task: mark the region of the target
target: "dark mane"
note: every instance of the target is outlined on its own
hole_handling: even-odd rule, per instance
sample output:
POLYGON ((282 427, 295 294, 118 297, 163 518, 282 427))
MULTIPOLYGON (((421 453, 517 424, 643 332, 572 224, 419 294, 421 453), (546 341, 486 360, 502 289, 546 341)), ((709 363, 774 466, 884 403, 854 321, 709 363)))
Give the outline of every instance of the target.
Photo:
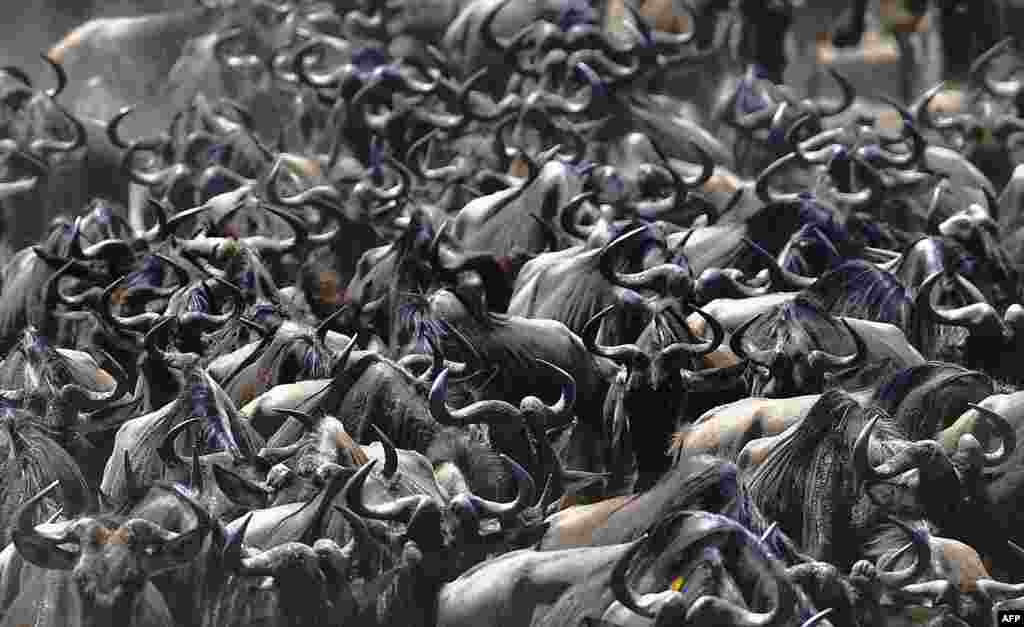
POLYGON ((872 404, 889 414, 911 440, 931 438, 966 411, 968 403, 976 403, 996 392, 995 387, 988 375, 948 363, 931 362, 902 370, 881 385, 872 398, 872 404))
POLYGON ((472 439, 470 435, 457 428, 446 427, 441 429, 425 452, 426 456, 435 467, 448 461, 462 470, 469 487, 474 493, 484 498, 495 500, 503 497, 509 486, 509 479, 503 463, 496 453, 481 443, 472 439))
MULTIPOLYGON (((757 508, 769 519, 778 521, 782 529, 793 536, 799 545, 808 539, 799 537, 805 526, 804 517, 808 507, 806 478, 822 472, 838 473, 843 476, 849 476, 853 445, 865 423, 882 410, 873 407, 865 409, 853 397, 839 390, 830 390, 823 394, 797 426, 775 446, 763 463, 746 476, 744 482, 757 508)), ((888 441, 905 437, 893 420, 883 419, 878 422, 871 446, 885 448, 882 458, 892 454, 888 441)), ((837 495, 837 501, 851 507, 853 495, 837 495)), ((845 553, 843 556, 814 556, 832 561, 836 557, 850 557, 845 553)), ((846 548, 836 547, 839 552, 844 552, 846 548)))
POLYGON ((844 258, 830 238, 818 227, 811 225, 804 225, 790 239, 787 245, 792 245, 782 263, 782 267, 790 271, 806 276, 817 275, 822 271, 830 269, 842 263, 844 258))
POLYGON ((815 227, 844 255, 851 245, 849 232, 833 213, 821 205, 809 196, 794 202, 773 203, 766 206, 747 222, 748 232, 753 234, 755 240, 760 246, 773 255, 777 255, 783 248, 788 240, 801 229, 815 227))
MULTIPOLYGON (((803 500, 804 482, 802 478, 810 475, 815 450, 824 438, 833 433, 839 433, 834 428, 849 420, 850 413, 863 411, 856 400, 841 391, 831 390, 822 395, 795 429, 777 444, 764 462, 745 478, 745 482, 759 508, 770 518, 776 518, 787 512, 797 511, 803 500)), ((801 529, 802 521, 793 520, 794 529, 801 529)))
MULTIPOLYGON (((64 507, 66 516, 80 513, 92 507, 93 501, 91 491, 77 463, 60 445, 55 442, 34 416, 26 412, 15 411, 1 419, 5 422, 9 421, 8 433, 13 435, 13 441, 9 440, 7 446, 13 448, 0 463, 0 478, 3 482, 2 497, 0 501, 0 518, 5 526, 0 532, 0 540, 5 544, 10 541, 10 526, 15 512, 20 505, 38 493, 54 480, 61 480, 60 497, 54 502, 64 507)), ((43 522, 48 515, 45 508, 37 508, 33 515, 37 524, 43 522)))
POLYGON ((907 290, 894 275, 862 260, 852 260, 844 263, 828 272, 803 293, 804 297, 812 301, 822 310, 834 316, 844 316, 892 324, 902 329, 908 329, 913 311, 913 302, 907 290))
POLYGON ((400 291, 395 293, 398 301, 395 305, 395 318, 392 322, 392 346, 403 354, 412 353, 430 354, 432 344, 441 347, 445 346, 445 341, 449 335, 449 328, 446 322, 435 315, 425 294, 421 293, 400 291))
POLYGON ((941 270, 961 268, 964 252, 962 248, 942 237, 921 234, 913 238, 902 252, 903 260, 898 268, 897 273, 901 279, 903 270, 914 265, 908 263, 909 258, 922 255, 926 257, 925 266, 928 270, 927 274, 941 270))
POLYGON ((777 306, 771 313, 751 327, 749 336, 755 345, 763 349, 771 348, 778 342, 784 345, 792 344, 805 345, 809 344, 836 354, 844 354, 850 352, 853 342, 848 333, 839 321, 819 306, 815 300, 801 293, 792 300, 777 306))

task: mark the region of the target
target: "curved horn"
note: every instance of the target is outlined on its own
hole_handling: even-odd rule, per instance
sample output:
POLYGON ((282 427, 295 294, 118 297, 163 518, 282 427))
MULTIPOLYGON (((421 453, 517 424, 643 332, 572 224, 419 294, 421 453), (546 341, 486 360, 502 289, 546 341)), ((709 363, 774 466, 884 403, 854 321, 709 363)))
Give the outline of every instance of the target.
POLYGON ((0 67, 0 71, 10 75, 14 77, 28 87, 32 87, 33 83, 27 74, 21 69, 15 66, 7 66, 0 67))
POLYGON ((52 99, 56 100, 66 87, 68 82, 68 78, 64 69, 61 63, 51 58, 48 55, 42 54, 40 56, 54 71, 57 81, 56 87, 46 91, 46 95, 52 99))
POLYGON ((27 560, 44 568, 68 570, 72 568, 77 560, 77 552, 64 549, 62 545, 78 541, 74 526, 62 525, 59 532, 44 532, 33 524, 31 514, 37 505, 57 488, 60 482, 55 480, 37 494, 20 506, 14 516, 14 527, 11 531, 11 538, 19 553, 27 560))
POLYGON ((905 153, 895 154, 887 150, 876 147, 872 155, 873 159, 880 161, 887 167, 893 167, 906 168, 919 163, 924 156, 927 147, 927 143, 915 127, 913 123, 913 118, 910 112, 898 102, 883 95, 882 99, 899 112, 903 122, 903 138, 910 143, 911 149, 905 153))
POLYGON ((977 591, 989 602, 996 602, 1006 599, 1013 599, 1024 596, 1024 583, 1018 584, 1012 584, 986 578, 976 580, 977 591))
POLYGON ((606 307, 593 316, 586 324, 581 333, 581 337, 587 349, 592 353, 619 363, 625 363, 633 367, 645 367, 650 362, 647 356, 636 344, 626 344, 610 347, 597 344, 596 338, 602 319, 611 311, 616 308, 615 303, 606 307))
POLYGON ((855 330, 844 317, 839 320, 854 339, 856 350, 853 355, 839 357, 820 350, 812 350, 808 356, 808 362, 813 369, 827 371, 851 368, 865 361, 867 354, 867 348, 862 337, 855 330))
POLYGON ((974 330, 985 332, 1000 336, 1005 336, 1006 332, 1005 324, 991 305, 981 301, 970 305, 938 311, 933 305, 931 295, 937 281, 944 272, 940 270, 929 276, 922 284, 915 299, 915 307, 937 323, 968 328, 974 330))
POLYGON ((655 153, 662 162, 671 175, 676 185, 677 192, 682 196, 689 190, 697 188, 705 184, 714 174, 714 161, 710 154, 698 143, 691 143, 692 147, 697 151, 701 166, 701 172, 689 180, 682 178, 671 164, 668 158, 656 140, 652 136, 649 141, 655 153))
POLYGON ((690 355, 698 357, 713 353, 722 343, 725 336, 725 330, 719 321, 709 313, 696 307, 693 311, 703 318, 712 331, 712 339, 701 344, 693 344, 681 342, 677 342, 661 350, 659 357, 667 363, 672 363, 683 355, 690 355))
POLYGON ((812 627, 820 623, 834 612, 834 608, 827 608, 827 609, 820 611, 802 624, 801 627, 812 627))
POLYGON ((799 161, 799 157, 797 153, 789 153, 771 164, 759 175, 755 184, 755 192, 760 199, 767 204, 790 202, 797 202, 800 198, 799 193, 783 193, 770 189, 769 182, 774 175, 784 167, 799 161))
POLYGON ((827 72, 840 88, 841 94, 839 102, 834 105, 830 106, 822 102, 817 102, 815 107, 818 114, 822 117, 832 117, 840 115, 848 110, 854 102, 856 98, 856 93, 851 83, 839 72, 833 68, 829 68, 827 72))
POLYGON ((191 170, 183 164, 172 164, 156 172, 145 172, 138 170, 133 167, 136 152, 145 151, 153 152, 164 148, 163 144, 157 144, 146 141, 135 141, 127 148, 122 156, 121 165, 121 171, 127 174, 132 181, 139 185, 152 188, 165 186, 168 182, 191 170))
POLYGON ((500 503, 489 501, 475 495, 469 494, 470 500, 478 511, 489 517, 504 519, 518 514, 532 505, 535 491, 535 485, 529 473, 511 458, 501 453, 500 457, 509 469, 515 478, 517 486, 517 495, 514 501, 507 503, 500 503))
POLYGON ((689 294, 692 290, 692 283, 689 271, 673 263, 667 263, 635 273, 622 273, 614 271, 613 264, 619 255, 615 254, 627 243, 648 230, 648 225, 637 228, 605 245, 599 256, 599 267, 602 274, 608 282, 622 287, 634 289, 652 289, 652 284, 659 280, 665 280, 666 292, 673 295, 689 294))
POLYGON ((365 464, 346 482, 341 494, 344 503, 356 514, 365 518, 388 520, 406 521, 411 513, 416 509, 424 499, 431 500, 426 495, 407 496, 396 500, 386 505, 371 506, 365 503, 362 497, 363 489, 367 476, 376 464, 378 460, 373 459, 365 464))
POLYGON ((632 612, 642 617, 653 620, 657 617, 655 613, 641 605, 626 580, 626 574, 633 563, 637 554, 649 537, 649 533, 646 533, 635 541, 616 563, 610 578, 610 586, 617 601, 632 612))
POLYGON ((743 340, 747 331, 765 313, 761 313, 750 318, 734 331, 730 339, 730 350, 742 361, 749 361, 765 368, 770 368, 772 362, 771 357, 775 351, 767 350, 752 350, 747 347, 743 340))
POLYGON ((905 448, 893 456, 886 462, 876 467, 872 466, 869 459, 868 450, 872 432, 877 422, 883 415, 880 411, 865 425, 855 442, 853 456, 853 468, 861 484, 881 482, 897 476, 913 468, 918 467, 921 462, 936 452, 943 455, 941 444, 927 440, 911 443, 905 448))
POLYGON ((124 140, 120 135, 118 129, 125 118, 135 111, 136 107, 134 105, 123 107, 111 118, 106 127, 106 134, 111 144, 120 149, 127 149, 131 146, 130 142, 124 140))
POLYGON ((887 521, 897 526, 909 536, 917 554, 914 564, 898 571, 885 571, 879 570, 877 574, 878 580, 884 587, 891 589, 898 589, 910 583, 922 575, 931 565, 931 549, 926 532, 916 530, 897 518, 887 516, 887 521))
POLYGON ((493 50, 503 53, 507 53, 510 47, 509 43, 499 41, 493 31, 493 24, 498 13, 508 4, 510 0, 501 0, 493 5, 484 16, 480 24, 479 31, 485 45, 493 50))
POLYGON ((64 110, 62 107, 58 107, 65 116, 71 122, 73 130, 73 138, 67 141, 62 141, 45 138, 36 139, 30 142, 29 149, 32 153, 43 155, 53 152, 67 153, 77 150, 85 145, 87 140, 88 135, 84 125, 80 119, 64 110))
POLYGON ((389 480, 395 478, 398 468, 398 456, 397 451, 394 445, 384 432, 375 424, 371 423, 371 428, 373 429, 382 445, 385 455, 385 464, 381 471, 382 476, 389 480))
POLYGON ((984 454, 985 466, 990 467, 998 466, 1009 459, 1016 447, 1016 433, 1014 427, 1004 418, 996 412, 977 404, 969 403, 968 407, 972 408, 991 420, 1001 437, 1002 441, 999 448, 995 451, 984 454))
POLYGON ((989 76, 987 70, 993 60, 1008 49, 1012 44, 1012 38, 1007 38, 995 45, 976 59, 969 70, 971 81, 976 85, 980 85, 990 94, 997 97, 1015 99, 1024 87, 1024 83, 1019 80, 996 81, 989 76))
POLYGON ((742 240, 752 251, 764 260, 772 277, 773 288, 778 289, 779 287, 796 291, 807 289, 816 283, 819 277, 807 277, 799 275, 780 266, 777 260, 769 253, 762 248, 755 242, 744 236, 742 240), (774 285, 776 283, 780 285, 774 285))
POLYGON ((61 387, 59 391, 59 397, 81 409, 96 410, 110 402, 124 395, 127 382, 127 375, 119 362, 108 356, 106 360, 113 368, 114 372, 110 372, 115 377, 115 387, 109 392, 96 392, 83 387, 75 383, 69 383, 61 387))
POLYGON ((449 370, 446 368, 438 375, 431 388, 429 396, 429 405, 431 414, 436 421, 443 425, 464 425, 483 422, 506 423, 510 421, 522 421, 522 412, 511 404, 503 401, 495 400, 478 401, 462 409, 457 410, 450 407, 447 403, 449 370))
POLYGON ((202 420, 198 418, 191 418, 173 427, 167 434, 157 452, 160 458, 167 467, 174 467, 180 465, 185 465, 189 462, 176 453, 174 446, 176 439, 184 432, 193 426, 201 424, 202 420))
POLYGON ((576 195, 571 199, 565 205, 558 209, 559 222, 563 231, 572 236, 584 240, 588 240, 590 233, 579 226, 576 221, 576 213, 585 201, 589 201, 596 196, 596 191, 588 191, 576 195))
POLYGON ((284 159, 280 156, 275 162, 266 178, 267 182, 265 187, 268 200, 275 204, 288 207, 300 207, 307 204, 320 203, 325 203, 333 207, 330 202, 340 204, 342 199, 337 189, 331 185, 319 185, 289 197, 282 197, 277 186, 277 179, 284 159))
POLYGON ((554 371, 556 375, 562 382, 560 389, 560 396, 554 405, 548 406, 536 397, 528 396, 521 401, 521 410, 526 413, 532 410, 541 409, 542 413, 549 414, 552 423, 557 423, 568 419, 572 414, 575 405, 576 395, 576 383, 573 376, 555 364, 542 359, 537 359, 536 361, 554 371))
POLYGON ((115 328, 137 331, 150 330, 157 321, 162 319, 164 315, 153 312, 146 312, 128 317, 121 317, 114 314, 111 310, 111 295, 124 283, 129 275, 125 275, 112 282, 103 292, 99 300, 101 317, 115 328))

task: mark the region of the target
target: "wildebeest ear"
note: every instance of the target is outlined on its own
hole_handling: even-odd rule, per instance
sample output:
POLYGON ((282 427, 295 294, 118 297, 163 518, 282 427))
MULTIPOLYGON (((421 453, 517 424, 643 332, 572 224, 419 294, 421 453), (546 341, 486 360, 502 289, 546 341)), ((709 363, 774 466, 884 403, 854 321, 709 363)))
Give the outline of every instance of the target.
POLYGON ((551 523, 546 521, 538 524, 530 525, 513 533, 513 535, 510 543, 517 548, 533 547, 536 550, 541 550, 541 543, 546 535, 551 523))
POLYGON ((267 507, 268 495, 265 489, 254 483, 221 466, 214 464, 212 468, 215 481, 219 489, 235 504, 250 509, 262 509, 267 507))
POLYGON ((146 563, 148 574, 154 575, 192 561, 199 553, 208 534, 206 529, 194 529, 168 541, 161 546, 152 547, 158 549, 156 553, 148 559, 146 563))

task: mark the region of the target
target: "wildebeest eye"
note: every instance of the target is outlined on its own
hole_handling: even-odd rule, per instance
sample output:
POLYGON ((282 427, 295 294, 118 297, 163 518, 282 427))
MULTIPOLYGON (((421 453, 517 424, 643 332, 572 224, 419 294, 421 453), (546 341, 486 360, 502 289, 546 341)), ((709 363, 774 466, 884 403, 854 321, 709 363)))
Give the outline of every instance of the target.
POLYGON ((154 545, 149 545, 144 549, 144 553, 148 556, 152 557, 158 555, 161 551, 161 547, 154 545))

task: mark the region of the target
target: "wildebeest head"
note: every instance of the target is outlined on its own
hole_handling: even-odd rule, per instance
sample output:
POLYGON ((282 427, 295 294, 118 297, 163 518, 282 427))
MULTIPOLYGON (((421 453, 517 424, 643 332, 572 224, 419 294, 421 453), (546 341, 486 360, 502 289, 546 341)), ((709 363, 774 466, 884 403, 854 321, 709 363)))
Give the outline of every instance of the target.
POLYGON ((987 300, 1001 310, 1010 304, 1019 300, 1018 274, 1006 251, 1001 244, 997 224, 986 209, 975 203, 942 221, 937 229, 943 236, 949 238, 963 249, 959 270, 981 289, 987 300))
MULTIPOLYGON (((77 514, 94 506, 94 499, 78 465, 75 461, 53 438, 43 427, 38 417, 31 413, 6 406, 1 417, 4 462, 0 467, 7 488, 0 509, 0 540, 7 542, 10 538, 9 533, 14 523, 15 509, 52 481, 60 481, 60 498, 58 502, 68 515, 77 514)), ((38 524, 50 515, 37 507, 31 514, 31 519, 38 524)))
POLYGON ((67 78, 61 65, 42 54, 43 59, 54 71, 57 78, 57 87, 45 91, 37 90, 24 72, 18 68, 9 66, 0 70, 0 92, 3 96, 4 113, 2 118, 3 136, 26 146, 33 142, 30 152, 44 159, 49 152, 68 152, 82 146, 84 139, 84 128, 58 104, 57 100, 67 83, 67 78), (66 134, 77 135, 77 142, 68 144, 55 141, 57 136, 66 134), (76 127, 70 130, 68 123, 76 127))
POLYGON ((288 321, 271 322, 270 328, 266 328, 265 321, 274 317, 274 309, 264 304, 256 313, 269 312, 260 319, 245 322, 259 328, 263 336, 257 343, 250 342, 212 362, 210 366, 229 395, 236 400, 241 407, 275 385, 292 383, 300 380, 325 378, 329 375, 335 356, 326 343, 326 328, 322 325, 316 329, 288 321))
POLYGON ((167 570, 183 566, 198 556, 211 529, 212 521, 204 510, 174 488, 170 488, 197 517, 199 522, 194 529, 181 533, 171 532, 143 518, 121 519, 105 516, 87 517, 56 523, 34 525, 31 519, 32 510, 58 485, 54 483, 28 501, 19 509, 13 540, 18 551, 26 560, 44 569, 69 571, 82 601, 82 611, 120 621, 129 621, 136 601, 150 577, 167 570))
MULTIPOLYGON (((582 333, 582 339, 592 353, 615 361, 621 368, 605 399, 604 412, 609 461, 612 468, 629 461, 619 458, 624 447, 627 455, 635 454, 640 475, 638 489, 644 489, 656 480, 669 466, 667 451, 671 434, 685 418, 688 393, 694 388, 703 388, 702 382, 708 373, 701 373, 700 358, 716 350, 724 338, 724 331, 718 321, 700 309, 695 310, 711 328, 712 338, 705 342, 693 342, 692 335, 674 303, 653 307, 648 325, 636 343, 602 347, 595 339, 600 320, 616 306, 608 306, 588 322, 582 333), (650 407, 658 407, 657 415, 650 415, 650 407)), ((732 368, 737 376, 742 370, 732 368)))
POLYGON ((735 331, 730 342, 733 352, 742 359, 749 359, 751 366, 751 393, 756 396, 780 397, 809 392, 826 384, 826 374, 839 370, 848 371, 863 364, 867 352, 863 340, 849 325, 825 313, 812 301, 798 296, 794 300, 775 307, 771 312, 753 317, 735 331))
POLYGON ((962 437, 957 443, 957 451, 953 454, 947 453, 941 443, 931 439, 919 440, 890 450, 889 460, 876 466, 869 458, 873 430, 884 415, 880 410, 863 427, 853 448, 853 465, 859 481, 865 488, 866 496, 877 505, 883 505, 925 517, 939 525, 955 526, 956 517, 961 510, 965 496, 976 488, 969 483, 977 481, 980 467, 997 465, 1009 457, 1015 445, 1012 429, 996 414, 997 421, 1004 438, 1000 451, 984 455, 973 436, 962 437), (916 473, 907 473, 914 468, 916 473))
POLYGON ((982 373, 942 362, 931 362, 923 365, 910 367, 896 373, 889 379, 881 383, 873 394, 871 402, 889 414, 911 439, 924 439, 933 437, 968 409, 968 404, 979 402, 996 392, 992 380, 982 373))
MULTIPOLYGON (((535 447, 533 440, 526 435, 523 428, 538 424, 544 430, 567 423, 573 412, 576 398, 576 385, 573 377, 553 364, 538 359, 539 364, 554 372, 560 380, 561 392, 558 401, 549 406, 536 396, 528 396, 522 399, 518 407, 502 400, 489 400, 479 401, 457 410, 448 405, 448 369, 443 370, 432 385, 430 395, 430 412, 437 422, 447 426, 466 426, 477 423, 491 424, 490 437, 494 445, 527 461, 527 467, 534 477, 545 477, 550 471, 546 466, 553 461, 545 458, 545 451, 541 443, 535 447)), ((568 487, 558 484, 556 490, 568 487)))
POLYGON ((245 459, 234 458, 228 451, 199 452, 205 449, 197 438, 191 441, 191 459, 178 453, 177 439, 191 428, 201 425, 202 419, 192 418, 171 428, 157 452, 164 465, 162 472, 163 480, 182 485, 187 485, 193 498, 207 508, 213 518, 220 520, 231 520, 254 508, 267 507, 270 491, 262 484, 272 470, 270 460, 258 454, 245 459))
POLYGON ((972 64, 968 87, 955 99, 943 103, 945 111, 932 111, 934 102, 946 87, 946 83, 940 83, 925 91, 915 102, 912 108, 922 129, 938 137, 941 144, 951 147, 969 158, 998 187, 1002 187, 1010 177, 1013 165, 1020 150, 1019 144, 1009 139, 1024 126, 1024 121, 1020 117, 1021 88, 1018 80, 999 80, 993 76, 997 60, 1010 51, 1009 40, 1004 40, 981 55, 972 64))
POLYGON ((951 520, 960 504, 961 486, 960 477, 950 457, 939 442, 931 439, 909 441, 896 424, 878 408, 864 409, 851 395, 831 389, 821 396, 805 417, 772 450, 765 461, 752 472, 746 482, 759 509, 774 520, 812 557, 851 566, 858 555, 854 547, 829 542, 834 533, 852 533, 867 537, 878 513, 885 509, 910 519, 928 518, 941 525, 951 520), (815 476, 809 487, 799 483, 795 477, 815 476), (876 428, 883 430, 872 436, 876 428))
POLYGON ((63 220, 54 222, 44 239, 38 246, 22 249, 3 267, 3 300, 0 309, 0 351, 7 351, 19 337, 22 329, 28 323, 48 331, 55 327, 52 309, 58 303, 48 295, 49 280, 63 268, 65 273, 83 279, 103 281, 103 273, 95 265, 76 261, 69 264, 69 258, 73 229, 71 224, 63 220))
POLYGON ((989 303, 977 287, 960 275, 953 276, 969 297, 968 303, 958 307, 937 308, 931 293, 942 274, 936 272, 922 286, 917 298, 919 315, 938 324, 964 328, 969 332, 965 341, 964 361, 966 366, 982 369, 1001 380, 1012 381, 1020 380, 1018 374, 1004 363, 1004 355, 1015 350, 1019 342, 1018 330, 1024 322, 1024 315, 1019 304, 1010 305, 1002 315, 989 303))
POLYGON ((671 625, 680 620, 745 626, 790 624, 793 619, 804 620, 803 625, 821 624, 827 614, 816 615, 786 573, 783 565, 764 542, 740 524, 724 516, 706 512, 683 510, 659 524, 644 538, 623 554, 612 574, 612 587, 619 603, 630 611, 653 621, 655 625, 671 625), (629 579, 643 585, 652 592, 640 596, 634 591, 629 579), (763 584, 768 580, 775 582, 769 593, 763 584), (753 612, 751 606, 764 608, 753 612))
POLYGON ((754 64, 748 68, 747 75, 723 82, 714 111, 714 117, 737 130, 737 136, 734 151, 738 173, 752 176, 791 150, 790 138, 804 132, 819 133, 828 118, 843 115, 853 103, 856 95, 850 83, 834 69, 829 69, 829 73, 843 91, 840 103, 833 104, 814 99, 796 100, 784 85, 776 85, 768 80, 764 67, 754 64))
POLYGON ((459 563, 446 566, 454 573, 467 566, 457 556, 463 551, 473 549, 468 544, 480 541, 482 521, 497 518, 503 526, 514 525, 519 512, 533 505, 535 487, 530 475, 510 458, 502 456, 515 477, 518 490, 515 500, 508 503, 491 502, 469 493, 458 494, 447 506, 424 494, 417 494, 379 503, 371 503, 366 500, 365 481, 378 460, 373 460, 363 466, 346 484, 342 494, 348 507, 357 514, 366 518, 406 523, 406 538, 413 539, 423 550, 449 555, 459 563))
POLYGON ((905 330, 909 330, 914 311, 914 304, 909 292, 894 275, 866 261, 853 260, 845 262, 826 273, 813 285, 804 291, 804 296, 818 303, 822 310, 834 316, 844 316, 890 324, 905 330))
POLYGON ((159 476, 162 465, 159 451, 167 432, 176 425, 192 417, 201 418, 201 446, 209 450, 225 450, 232 458, 245 460, 253 457, 262 443, 262 438, 238 410, 224 391, 201 365, 199 355, 192 353, 185 354, 156 348, 163 363, 178 371, 181 388, 177 397, 154 411, 133 420, 134 427, 123 428, 115 439, 114 450, 103 474, 102 491, 114 502, 122 501, 129 482, 122 459, 122 455, 130 455, 134 472, 145 479, 159 476))
MULTIPOLYGON (((127 383, 127 376, 119 364, 102 350, 98 350, 106 367, 111 368, 113 375, 102 369, 93 357, 85 353, 55 347, 48 338, 33 327, 24 330, 22 342, 18 346, 18 359, 9 359, 11 367, 20 368, 20 389, 1 391, 0 395, 9 402, 21 402, 22 406, 38 413, 55 438, 76 454, 83 453, 76 438, 75 429, 98 427, 102 421, 98 419, 92 425, 83 425, 89 418, 114 407, 110 403, 124 394, 127 383)), ((85 445, 86 452, 92 447, 85 445)))
POLYGON ((534 318, 550 318, 564 323, 576 333, 581 333, 587 322, 599 311, 610 304, 622 305, 621 316, 606 319, 601 323, 598 337, 605 343, 617 343, 639 334, 647 321, 641 314, 645 307, 645 294, 656 293, 667 299, 688 299, 693 289, 693 283, 684 256, 672 258, 656 225, 640 226, 622 235, 620 224, 604 224, 605 230, 595 226, 587 246, 539 255, 524 266, 518 277, 509 309, 509 313, 534 318), (608 238, 609 242, 593 247, 589 246, 608 238))
POLYGON ((314 25, 303 18, 311 16, 291 3, 254 2, 216 9, 217 16, 210 30, 188 41, 169 72, 167 95, 172 103, 183 104, 198 91, 219 94, 235 99, 257 111, 256 120, 262 128, 273 113, 277 94, 269 87, 273 78, 270 64, 274 51, 295 42, 301 31, 314 25))

